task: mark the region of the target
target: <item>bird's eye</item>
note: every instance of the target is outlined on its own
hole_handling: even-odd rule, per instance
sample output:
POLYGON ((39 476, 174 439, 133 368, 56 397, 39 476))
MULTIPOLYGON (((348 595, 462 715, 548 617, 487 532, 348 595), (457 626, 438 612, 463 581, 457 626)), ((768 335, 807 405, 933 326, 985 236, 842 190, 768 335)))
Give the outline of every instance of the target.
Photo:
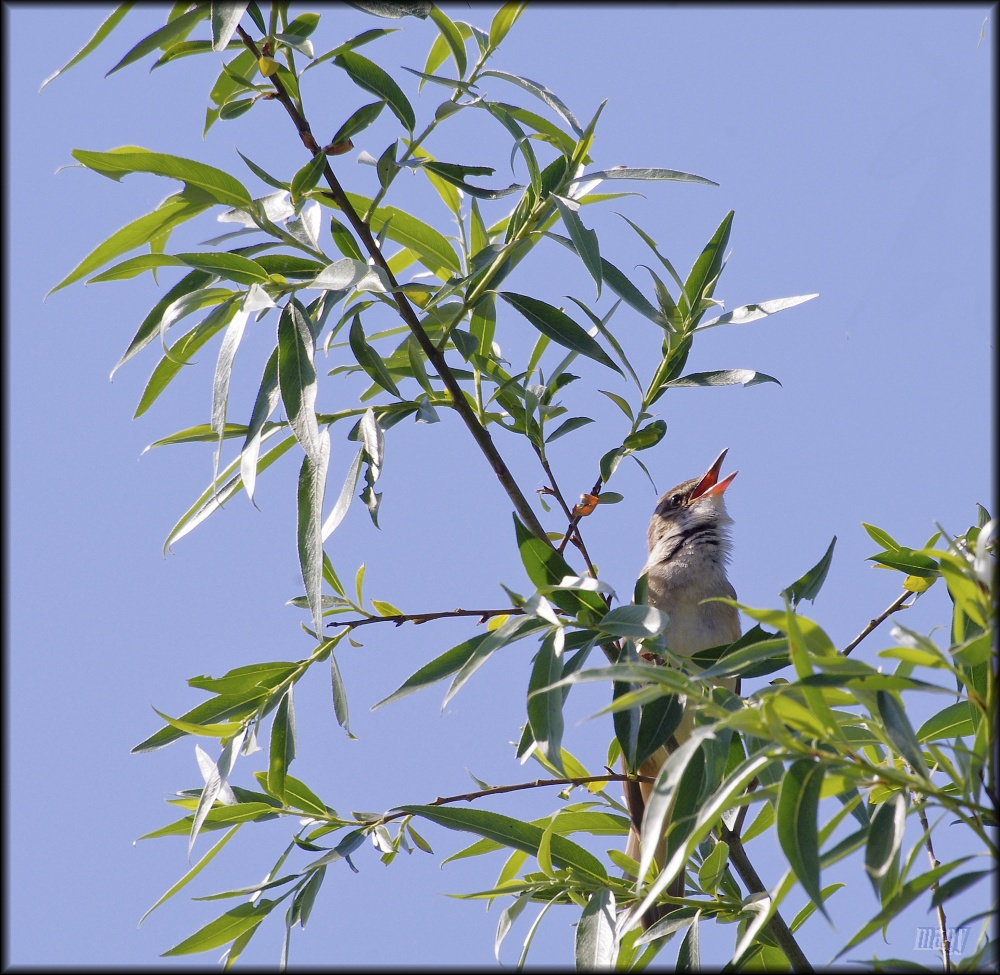
POLYGON ((679 507, 683 499, 683 495, 678 493, 670 496, 668 500, 668 507, 672 509, 679 507))

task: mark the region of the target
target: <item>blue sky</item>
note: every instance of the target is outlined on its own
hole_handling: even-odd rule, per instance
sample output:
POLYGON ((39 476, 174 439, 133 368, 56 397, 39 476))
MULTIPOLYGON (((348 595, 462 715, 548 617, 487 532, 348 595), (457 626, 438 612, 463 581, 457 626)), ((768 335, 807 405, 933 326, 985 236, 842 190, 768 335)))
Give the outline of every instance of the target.
MULTIPOLYGON (((586 211, 605 255, 629 273, 649 255, 614 210, 640 223, 683 274, 729 209, 736 210, 729 263, 717 292, 728 306, 818 291, 820 298, 762 322, 706 333, 688 369, 753 368, 780 379, 782 385, 672 391, 657 404, 669 434, 645 459, 660 491, 705 469, 723 446, 739 476, 727 494, 736 540, 731 579, 746 605, 768 606, 839 537, 832 571, 810 614, 842 646, 898 595, 898 577, 864 562, 875 551, 862 520, 918 547, 941 525, 961 533, 993 496, 993 41, 987 6, 777 8, 556 5, 529 8, 502 46, 493 66, 543 82, 585 120, 607 99, 593 154, 598 165, 662 166, 710 177, 721 185, 628 184, 645 194, 586 211)), ((201 134, 203 110, 219 59, 189 59, 149 74, 144 63, 102 78, 129 46, 163 20, 158 7, 135 10, 101 50, 38 95, 38 85, 81 47, 106 14, 92 6, 6 5, 7 241, 8 962, 41 965, 146 965, 218 912, 181 894, 136 929, 138 918, 187 868, 185 841, 133 841, 172 818, 164 796, 201 784, 190 741, 138 758, 128 750, 160 725, 150 705, 176 715, 203 699, 185 679, 263 660, 296 659, 310 652, 299 612, 284 603, 302 590, 294 549, 294 461, 261 478, 256 511, 241 495, 162 558, 162 540, 211 477, 211 449, 187 445, 141 453, 154 439, 209 418, 213 345, 140 420, 130 418, 158 353, 151 351, 107 377, 158 294, 148 277, 45 294, 99 242, 177 188, 153 177, 130 176, 120 185, 69 165, 71 149, 139 145, 227 168, 261 194, 233 147, 273 172, 292 174, 306 160, 276 104, 201 134)), ((357 742, 335 724, 325 675, 296 688, 300 756, 293 770, 336 808, 378 810, 474 789, 465 769, 497 785, 533 777, 508 746, 523 720, 530 650, 525 642, 494 658, 441 713, 442 686, 373 713, 368 709, 426 660, 473 634, 467 622, 366 630, 363 648, 340 653, 357 742)), ((528 589, 512 540, 508 501, 454 418, 389 437, 379 532, 356 504, 326 547, 343 579, 367 563, 366 594, 413 612, 504 604, 499 582, 528 589)), ((502 861, 482 858, 438 866, 463 837, 424 825, 437 856, 405 856, 386 869, 369 849, 355 856, 361 872, 331 871, 307 931, 295 933, 293 963, 491 964, 498 909, 446 896, 490 887, 502 861)), ((610 487, 626 496, 587 523, 587 546, 608 582, 628 594, 645 557, 645 527, 657 495, 635 465, 623 464, 610 487)), ((258 881, 288 840, 285 826, 273 824, 241 834, 189 890, 200 895, 258 881)), ((562 485, 572 494, 588 489, 617 421, 569 391, 565 403, 600 422, 559 441, 551 453, 562 485)), ((815 917, 806 929, 812 960, 823 965, 876 908, 866 879, 830 874, 851 884, 830 902, 836 930, 815 917)), ((518 272, 517 290, 560 304, 567 293, 592 302, 594 285, 553 248, 518 272)), ((603 689, 588 684, 571 695, 566 746, 600 772, 611 731, 607 721, 582 721, 604 704, 603 689)), ((408 18, 400 32, 365 51, 401 80, 400 64, 421 68, 435 27, 408 18)), ((230 418, 247 415, 275 323, 270 319, 240 348, 230 418)), ((332 132, 358 101, 328 65, 312 73, 315 128, 332 132)), ((851 957, 935 958, 912 949, 916 926, 934 923, 921 904, 851 957)), ((537 964, 569 962, 576 911, 560 910, 543 921, 529 958, 537 964)), ((507 183, 506 155, 485 128, 464 144, 447 135, 433 150, 442 158, 495 165, 507 183)), ((323 8, 324 49, 377 23, 353 10, 323 8)), ((947 598, 938 586, 900 621, 923 632, 948 622, 947 598)), ((653 326, 620 311, 618 332, 639 357, 656 354, 653 326)), ((559 800, 540 791, 499 801, 492 808, 528 819, 552 811, 559 800)), ((543 483, 519 442, 496 438, 527 493, 543 483)), ((279 957, 280 922, 261 929, 243 960, 268 965, 279 957)), ((209 216, 170 241, 179 250, 222 232, 209 216)), ((330 490, 335 493, 353 453, 335 428, 330 490)), ((356 146, 377 156, 393 136, 387 114, 356 146)), ((353 151, 336 162, 347 188, 371 186, 353 151)), ((445 219, 401 180, 399 203, 444 226, 445 219)), ((447 5, 450 16, 487 27, 494 5, 447 5)), ((424 119, 440 97, 402 81, 424 119)), ((869 663, 890 643, 886 627, 857 651, 869 663)), ((749 849, 773 882, 779 861, 763 844, 749 849)), ((509 936, 501 957, 514 964, 528 915, 509 936)), ((518 321, 509 340, 512 358, 532 341, 518 321)), ((530 96, 498 84, 489 92, 524 104, 530 96)), ((975 892, 952 907, 956 919, 976 909, 975 892)), ((260 752, 241 768, 246 778, 266 760, 260 752)), ((703 939, 703 961, 726 957, 703 939)))

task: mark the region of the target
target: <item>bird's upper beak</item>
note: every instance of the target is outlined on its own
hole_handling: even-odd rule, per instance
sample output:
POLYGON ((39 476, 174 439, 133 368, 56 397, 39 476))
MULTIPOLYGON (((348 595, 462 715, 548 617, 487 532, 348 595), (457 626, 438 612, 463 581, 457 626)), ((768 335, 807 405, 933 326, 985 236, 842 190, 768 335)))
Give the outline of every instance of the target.
POLYGON ((728 451, 727 447, 719 455, 691 493, 690 500, 695 500, 701 497, 723 493, 735 477, 738 472, 734 472, 721 481, 718 480, 722 463, 728 451))

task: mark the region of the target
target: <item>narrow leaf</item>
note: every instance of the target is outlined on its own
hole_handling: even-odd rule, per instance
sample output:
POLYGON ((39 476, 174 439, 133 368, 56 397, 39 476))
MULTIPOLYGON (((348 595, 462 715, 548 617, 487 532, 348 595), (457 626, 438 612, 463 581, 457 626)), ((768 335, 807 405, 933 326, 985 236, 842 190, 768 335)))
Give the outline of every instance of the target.
POLYGON ((363 56, 352 51, 345 51, 336 57, 333 61, 347 73, 357 86, 386 101, 393 112, 411 134, 416 124, 413 109, 405 95, 396 83, 382 68, 363 56))
POLYGON ((501 297, 516 309, 536 328, 545 335, 566 348, 581 353, 623 375, 621 371, 600 346, 584 329, 563 312, 548 303, 535 298, 510 292, 497 292, 501 297))
POLYGON ((821 912, 829 919, 821 896, 819 846, 817 822, 818 804, 825 770, 823 765, 810 759, 799 759, 790 766, 782 780, 777 807, 777 826, 779 843, 800 883, 821 912))

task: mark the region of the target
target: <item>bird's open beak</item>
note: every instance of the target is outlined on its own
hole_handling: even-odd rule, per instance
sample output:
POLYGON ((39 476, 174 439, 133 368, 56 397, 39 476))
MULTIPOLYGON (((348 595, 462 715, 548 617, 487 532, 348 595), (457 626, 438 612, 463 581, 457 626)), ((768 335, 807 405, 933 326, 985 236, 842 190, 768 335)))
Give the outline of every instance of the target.
POLYGON ((734 472, 721 481, 718 480, 721 467, 728 450, 728 447, 722 451, 690 495, 691 500, 715 494, 721 495, 733 480, 738 472, 734 472))

